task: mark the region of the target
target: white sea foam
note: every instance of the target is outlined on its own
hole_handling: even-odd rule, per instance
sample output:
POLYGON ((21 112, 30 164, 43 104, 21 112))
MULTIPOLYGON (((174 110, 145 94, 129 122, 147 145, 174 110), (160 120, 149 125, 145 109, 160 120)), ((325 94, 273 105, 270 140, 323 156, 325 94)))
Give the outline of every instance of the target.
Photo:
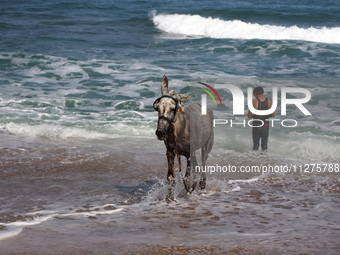
MULTIPOLYGON (((275 163, 287 163, 293 160, 300 160, 311 163, 314 162, 329 162, 334 163, 339 161, 340 159, 338 151, 340 150, 339 139, 338 137, 324 134, 317 134, 310 132, 294 131, 293 129, 288 132, 282 128, 274 128, 270 128, 270 132, 268 144, 268 150, 273 154, 268 156, 265 160, 271 160, 275 163)), ((214 148, 209 157, 214 156, 214 160, 218 162, 220 161, 224 162, 224 158, 228 158, 229 163, 231 160, 233 164, 243 164, 249 160, 256 162, 260 159, 258 154, 252 152, 252 141, 251 128, 237 129, 234 130, 230 128, 221 129, 219 126, 217 131, 215 128, 215 137, 219 138, 215 140, 214 148)))
POLYGON ((339 161, 340 159, 338 151, 340 150, 340 146, 337 137, 333 136, 325 135, 320 134, 316 135, 309 132, 299 133, 301 132, 292 132, 287 135, 283 134, 279 134, 276 132, 275 134, 271 135, 270 140, 272 141, 272 145, 271 151, 279 155, 284 155, 306 160, 308 159, 309 163, 317 161, 322 162, 328 162, 335 163, 339 161))
POLYGON ((123 208, 115 208, 115 204, 107 204, 103 206, 95 207, 94 211, 88 210, 90 211, 74 211, 67 213, 60 212, 54 211, 55 212, 47 211, 41 211, 29 213, 26 215, 39 215, 32 220, 24 221, 19 221, 8 223, 0 223, 7 229, 0 231, 0 241, 20 234, 25 227, 37 225, 54 218, 58 216, 61 217, 71 217, 69 216, 76 217, 97 216, 98 214, 103 215, 107 215, 114 214, 123 210, 123 208))
POLYGON ((148 125, 142 124, 135 126, 130 125, 123 123, 111 123, 101 126, 97 126, 95 130, 90 130, 84 127, 67 127, 59 125, 47 124, 33 125, 23 124, 19 124, 11 122, 6 124, 0 125, 0 130, 12 134, 30 137, 45 138, 53 140, 83 139, 85 140, 108 139, 113 139, 121 137, 154 137, 154 129, 148 125))
POLYGON ((171 34, 175 34, 179 35, 226 39, 244 39, 285 40, 298 40, 319 42, 326 43, 340 43, 340 27, 326 28, 328 27, 315 28, 317 27, 302 28, 295 25, 289 27, 266 24, 249 23, 238 20, 223 20, 218 18, 204 17, 197 15, 171 14, 157 14, 154 10, 151 14, 153 22, 158 29, 171 34))
MULTIPOLYGON (((56 140, 57 139, 67 139, 72 138, 95 139, 99 139, 108 138, 109 134, 102 134, 98 132, 94 131, 89 131, 84 129, 73 127, 65 127, 58 125, 50 125, 46 124, 36 125, 21 124, 13 123, 8 123, 3 126, 2 129, 7 131, 12 134, 29 136, 34 137, 43 137, 56 140)), ((112 134, 111 138, 115 138, 115 134, 112 134)))
POLYGON ((0 232, 0 240, 15 236, 21 233, 24 227, 36 225, 48 220, 57 215, 55 214, 52 214, 41 217, 35 218, 34 220, 30 221, 19 221, 10 223, 6 223, 0 224, 5 226, 7 230, 3 231, 0 232))
POLYGON ((13 228, 6 230, 8 231, 1 231, 0 234, 0 240, 3 240, 17 235, 20 234, 23 229, 21 228, 15 227, 17 228, 13 228))

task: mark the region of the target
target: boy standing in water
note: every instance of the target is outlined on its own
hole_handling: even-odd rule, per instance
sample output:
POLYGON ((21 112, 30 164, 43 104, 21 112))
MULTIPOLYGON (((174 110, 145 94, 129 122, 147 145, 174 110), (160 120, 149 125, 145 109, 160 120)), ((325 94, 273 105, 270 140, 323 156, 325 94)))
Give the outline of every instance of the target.
MULTIPOLYGON (((259 148, 260 140, 261 138, 261 147, 263 151, 267 150, 267 146, 269 133, 269 123, 268 119, 275 116, 275 112, 269 115, 264 115, 264 116, 253 114, 249 109, 248 116, 250 118, 254 118, 252 131, 253 145, 253 150, 258 150, 259 148)), ((256 99, 253 99, 253 105, 255 109, 260 110, 267 110, 271 108, 272 107, 272 103, 270 99, 263 97, 264 91, 262 87, 258 87, 253 90, 254 95, 256 99)))

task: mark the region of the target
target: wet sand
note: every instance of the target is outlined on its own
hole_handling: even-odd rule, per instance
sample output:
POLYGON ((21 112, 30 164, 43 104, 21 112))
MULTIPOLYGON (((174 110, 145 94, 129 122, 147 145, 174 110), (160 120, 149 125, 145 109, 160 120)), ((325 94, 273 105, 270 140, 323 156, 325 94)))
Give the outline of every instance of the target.
POLYGON ((208 176, 208 189, 187 195, 179 178, 175 187, 174 195, 175 199, 171 201, 167 200, 168 188, 165 181, 166 169, 166 161, 162 144, 155 148, 151 147, 141 152, 137 150, 128 151, 123 148, 89 145, 62 145, 42 143, 19 144, 0 148, 1 164, 0 235, 8 232, 11 236, 0 240, 0 254, 339 254, 340 220, 340 181, 337 174, 303 175, 299 174, 258 176, 249 176, 242 178, 218 178, 208 176))

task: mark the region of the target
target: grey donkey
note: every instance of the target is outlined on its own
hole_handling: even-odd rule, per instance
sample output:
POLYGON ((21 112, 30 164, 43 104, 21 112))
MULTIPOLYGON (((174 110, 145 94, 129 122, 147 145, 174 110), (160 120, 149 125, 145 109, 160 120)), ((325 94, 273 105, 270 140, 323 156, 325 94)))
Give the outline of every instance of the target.
MULTIPOLYGON (((187 162, 187 166, 185 176, 183 180, 184 186, 187 191, 191 193, 195 190, 198 181, 194 180, 191 186, 191 173, 197 164, 195 155, 197 150, 201 149, 201 156, 203 168, 204 169, 208 155, 212 148, 214 140, 213 123, 214 116, 212 111, 208 108, 206 116, 201 114, 201 105, 197 103, 182 107, 181 103, 191 98, 190 96, 182 94, 176 94, 174 90, 168 90, 168 79, 164 74, 161 86, 161 90, 162 96, 155 101, 153 105, 154 109, 158 112, 158 125, 155 134, 159 140, 163 140, 167 151, 168 170, 167 177, 168 182, 173 184, 175 175, 174 172, 174 159, 177 154, 179 165, 179 171, 181 171, 181 166, 180 155, 186 156, 187 162)), ((203 190, 206 186, 206 173, 199 173, 199 187, 203 190)))

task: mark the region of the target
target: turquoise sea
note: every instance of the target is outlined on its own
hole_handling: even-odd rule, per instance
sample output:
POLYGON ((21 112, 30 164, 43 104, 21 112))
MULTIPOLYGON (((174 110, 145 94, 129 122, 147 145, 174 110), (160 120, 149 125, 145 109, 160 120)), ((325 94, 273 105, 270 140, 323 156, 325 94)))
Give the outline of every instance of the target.
MULTIPOLYGON (((340 88, 340 3, 334 0, 272 1, 145 1, 19 0, 13 1, 3 0, 0 9, 0 254, 164 254, 339 254, 340 173, 337 167, 340 163, 340 88), (287 116, 281 116, 280 103, 276 113, 279 120, 296 119, 298 127, 286 128, 279 125, 271 128, 267 154, 252 152, 251 127, 220 125, 215 127, 215 143, 207 163, 236 166, 283 165, 308 170, 285 173, 221 173, 208 175, 208 189, 188 195, 183 190, 178 172, 175 200, 170 202, 166 199, 168 190, 166 179, 167 165, 164 144, 156 139, 157 116, 152 103, 161 96, 160 85, 164 74, 169 78, 169 88, 183 94, 192 94, 191 88, 201 81, 214 85, 224 83, 238 85, 246 95, 248 87, 263 86, 267 97, 272 98, 272 88, 295 87, 308 89, 313 97, 305 106, 313 115, 306 116, 297 108, 289 107, 287 116), (319 163, 323 170, 311 169, 319 163)), ((224 106, 218 107, 209 101, 216 118, 232 120, 239 123, 247 116, 232 116, 232 95, 220 90, 224 106)), ((197 97, 182 104, 186 105, 201 100, 197 97)))

